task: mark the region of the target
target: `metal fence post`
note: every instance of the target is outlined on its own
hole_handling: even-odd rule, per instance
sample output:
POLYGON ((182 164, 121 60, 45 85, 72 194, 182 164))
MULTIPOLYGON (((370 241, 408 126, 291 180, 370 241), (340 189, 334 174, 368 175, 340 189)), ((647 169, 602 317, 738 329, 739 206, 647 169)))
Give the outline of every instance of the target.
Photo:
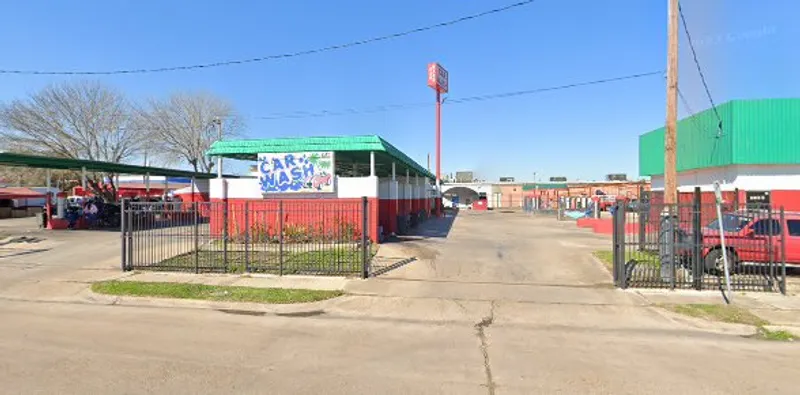
POLYGON ((646 232, 648 219, 649 215, 645 215, 645 207, 640 199, 636 210, 637 214, 638 228, 638 237, 639 251, 646 251, 646 232))
POLYGON ((194 224, 193 228, 194 250, 194 257, 195 273, 199 273, 199 216, 200 214, 198 208, 199 207, 198 202, 193 202, 193 212, 194 224))
POLYGON ((619 212, 615 210, 612 217, 612 270, 613 282, 616 287, 621 287, 621 284, 619 280, 619 267, 620 263, 619 254, 620 245, 619 236, 619 212))
POLYGON ((121 265, 122 271, 127 271, 127 249, 126 251, 127 243, 127 233, 125 217, 126 213, 125 211, 126 207, 125 203, 127 202, 123 198, 121 202, 120 227, 121 247, 121 265))
POLYGON ((694 288, 697 290, 702 290, 703 281, 702 281, 705 274, 704 268, 703 255, 702 257, 703 249, 702 220, 701 215, 702 206, 701 203, 702 197, 700 187, 695 187, 694 194, 692 222, 692 241, 693 245, 692 268, 692 272, 694 284, 694 288))
POLYGON ((626 206, 623 204, 616 203, 617 207, 614 213, 618 215, 617 238, 619 245, 618 257, 619 265, 619 269, 618 278, 622 288, 624 289, 628 287, 628 283, 626 261, 626 229, 627 223, 626 219, 627 213, 626 206))
POLYGON ((127 269, 132 270, 135 264, 134 259, 134 239, 133 234, 134 230, 133 213, 133 206, 129 201, 128 205, 127 226, 128 230, 127 235, 127 241, 126 245, 128 258, 127 261, 127 269))
POLYGON ((677 246, 679 231, 679 210, 678 212, 679 203, 670 206, 669 213, 670 211, 669 220, 671 222, 669 240, 671 240, 671 244, 669 249, 671 269, 670 287, 673 291, 676 287, 677 267, 677 246))
POLYGON ((250 273, 250 265, 249 267, 250 259, 250 246, 249 248, 250 240, 250 235, 249 212, 249 201, 245 201, 244 206, 244 233, 245 263, 245 271, 250 273))
POLYGON ((284 268, 284 217, 283 200, 280 200, 279 203, 279 275, 283 276, 284 268))
POLYGON ((368 228, 369 224, 368 217, 368 201, 367 197, 362 197, 361 213, 362 219, 361 246, 362 279, 363 277, 365 279, 369 277, 369 261, 368 257, 369 251, 369 245, 368 228))
POLYGON ((229 271, 228 248, 229 228, 229 214, 228 193, 228 189, 227 180, 222 179, 223 205, 223 230, 222 234, 223 240, 223 264, 227 273, 229 271))
POLYGON ((786 295, 786 240, 787 230, 785 226, 785 213, 784 208, 782 205, 780 208, 780 222, 782 231, 781 242, 781 269, 780 290, 782 294, 786 295))
MULTIPOLYGON (((767 209, 767 215, 769 227, 768 228, 768 241, 767 239, 768 247, 767 245, 769 260, 769 281, 770 285, 774 287, 772 283, 777 277, 776 269, 775 266, 776 266, 774 254, 775 252, 773 247, 774 239, 773 235, 777 229, 774 228, 774 222, 772 206, 768 204, 767 209)), ((783 228, 783 222, 779 225, 783 228)))

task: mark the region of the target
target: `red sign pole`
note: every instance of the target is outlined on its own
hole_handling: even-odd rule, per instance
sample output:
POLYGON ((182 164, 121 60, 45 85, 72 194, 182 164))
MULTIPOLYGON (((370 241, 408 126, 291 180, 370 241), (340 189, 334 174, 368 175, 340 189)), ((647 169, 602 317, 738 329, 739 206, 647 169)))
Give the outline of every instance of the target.
MULTIPOLYGON (((441 189, 441 103, 441 92, 436 89, 436 162, 436 190, 440 195, 441 189)), ((437 216, 442 216, 442 205, 441 196, 438 198, 436 212, 437 216)))
POLYGON ((428 66, 428 86, 432 88, 436 91, 436 172, 435 176, 436 190, 438 195, 436 199, 436 215, 441 217, 442 213, 441 178, 441 106, 442 102, 440 94, 449 92, 449 77, 447 71, 437 63, 430 63, 428 66))

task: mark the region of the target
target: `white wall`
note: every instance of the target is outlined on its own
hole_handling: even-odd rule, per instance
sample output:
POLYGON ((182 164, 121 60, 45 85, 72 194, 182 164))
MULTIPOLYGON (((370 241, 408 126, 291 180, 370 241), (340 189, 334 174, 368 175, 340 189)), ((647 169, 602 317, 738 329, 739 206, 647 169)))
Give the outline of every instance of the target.
POLYGON ((355 198, 366 197, 373 198, 378 197, 378 177, 374 176, 351 178, 337 176, 336 182, 337 180, 336 190, 339 198, 355 198))
MULTIPOLYGON (((713 191, 713 181, 719 181, 723 191, 732 191, 737 188, 741 190, 800 190, 800 165, 737 165, 682 172, 678 174, 678 188, 680 192, 692 192, 697 185, 704 191, 713 191)), ((664 190, 664 176, 652 176, 651 181, 651 189, 656 190, 664 190)))
POLYGON ((382 199, 389 199, 392 197, 391 193, 393 189, 392 187, 392 183, 391 179, 379 179, 379 192, 378 196, 382 199))
MULTIPOLYGON (((378 197, 378 177, 341 177, 337 176, 335 179, 335 192, 331 193, 298 193, 270 194, 269 198, 301 199, 306 198, 322 199, 327 198, 358 198, 366 196, 371 198, 378 197)), ((235 199, 264 199, 260 189, 258 178, 241 178, 239 179, 228 179, 228 198, 235 199)), ((222 184, 222 179, 210 179, 210 199, 223 199, 222 184)))

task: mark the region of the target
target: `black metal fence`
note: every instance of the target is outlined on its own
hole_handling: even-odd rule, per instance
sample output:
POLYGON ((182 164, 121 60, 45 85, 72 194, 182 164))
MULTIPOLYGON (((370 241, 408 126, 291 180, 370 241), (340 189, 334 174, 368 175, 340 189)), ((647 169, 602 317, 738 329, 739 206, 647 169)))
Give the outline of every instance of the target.
POLYGON ((373 249, 369 236, 368 202, 366 198, 356 201, 329 201, 269 200, 250 202, 139 203, 123 202, 122 213, 122 270, 147 270, 234 273, 251 273, 369 276, 373 249))
POLYGON ((557 198, 550 199, 542 197, 526 196, 523 199, 523 210, 528 213, 532 214, 547 215, 558 215, 561 202, 557 198))
POLYGON ((618 204, 613 217, 613 274, 615 284, 620 288, 717 289, 724 285, 725 264, 728 266, 732 290, 785 292, 786 276, 786 222, 783 207, 723 204, 721 208, 721 221, 718 217, 716 202, 704 201, 697 190, 691 202, 664 204, 661 200, 639 201, 634 204, 618 204), (722 248, 722 235, 725 240, 725 255, 722 248))

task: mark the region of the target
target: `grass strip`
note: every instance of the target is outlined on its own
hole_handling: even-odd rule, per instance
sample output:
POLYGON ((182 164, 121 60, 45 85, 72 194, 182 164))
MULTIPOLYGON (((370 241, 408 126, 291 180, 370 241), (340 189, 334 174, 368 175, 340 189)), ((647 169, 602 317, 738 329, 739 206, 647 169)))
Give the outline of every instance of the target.
POLYGON ((664 304, 658 306, 672 312, 696 318, 719 322, 756 326, 756 333, 750 337, 764 340, 793 342, 797 339, 792 333, 782 330, 777 330, 773 331, 766 328, 769 322, 759 317, 747 310, 738 306, 715 304, 664 304))
POLYGON ((96 293, 121 296, 151 297, 236 302, 247 302, 271 304, 284 304, 305 303, 325 300, 342 295, 342 291, 334 291, 299 289, 264 288, 229 286, 219 286, 200 284, 126 281, 105 281, 92 284, 92 291, 96 293))
MULTIPOLYGON (((624 262, 635 261, 638 263, 643 266, 659 268, 660 264, 657 253, 649 251, 627 250, 626 249, 624 262)), ((613 273, 613 252, 610 250, 599 250, 593 252, 593 255, 603 263, 609 271, 613 273)))

